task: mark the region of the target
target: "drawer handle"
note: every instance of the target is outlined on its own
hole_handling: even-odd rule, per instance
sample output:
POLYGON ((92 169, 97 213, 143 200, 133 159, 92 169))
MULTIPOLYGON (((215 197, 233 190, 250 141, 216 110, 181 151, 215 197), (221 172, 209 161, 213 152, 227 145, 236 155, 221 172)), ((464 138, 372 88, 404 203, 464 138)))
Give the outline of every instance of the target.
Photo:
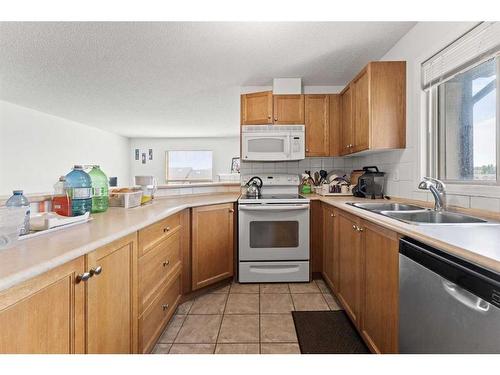
POLYGON ((102 267, 101 266, 97 266, 97 267, 91 269, 89 272, 91 276, 97 275, 101 274, 102 270, 102 267))
POLYGON ((169 308, 169 304, 168 303, 166 304, 162 304, 162 310, 165 311, 169 308))
POLYGON ((170 227, 168 226, 164 228, 163 231, 165 233, 169 231, 170 231, 170 227))
POLYGON ((170 264, 169 260, 167 260, 163 262, 163 267, 165 267, 169 265, 170 264))
POLYGON ((85 272, 76 276, 76 283, 80 283, 81 281, 85 281, 89 280, 92 275, 89 272, 85 272))

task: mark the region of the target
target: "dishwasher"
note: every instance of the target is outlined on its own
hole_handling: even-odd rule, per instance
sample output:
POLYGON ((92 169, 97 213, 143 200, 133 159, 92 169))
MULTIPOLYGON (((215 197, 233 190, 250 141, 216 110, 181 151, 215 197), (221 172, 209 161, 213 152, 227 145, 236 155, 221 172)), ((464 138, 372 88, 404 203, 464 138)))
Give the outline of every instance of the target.
POLYGON ((500 353, 500 275, 409 238, 400 239, 399 259, 399 352, 408 354, 425 353, 443 354, 448 353, 500 353))

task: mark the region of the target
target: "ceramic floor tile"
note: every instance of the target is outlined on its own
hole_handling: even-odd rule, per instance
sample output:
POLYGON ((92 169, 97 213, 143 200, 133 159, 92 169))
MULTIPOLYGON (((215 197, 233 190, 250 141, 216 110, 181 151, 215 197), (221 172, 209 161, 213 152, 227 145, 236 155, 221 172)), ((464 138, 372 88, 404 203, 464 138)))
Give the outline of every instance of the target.
POLYGON ((230 289, 230 293, 259 293, 259 284, 247 284, 233 283, 230 289))
POLYGON ((222 315, 188 315, 185 320, 175 340, 175 343, 202 343, 207 344, 216 342, 218 333, 222 319, 222 315))
POLYGON ((172 344, 156 344, 151 354, 168 354, 172 344))
POLYGON ((262 343, 261 346, 261 354, 300 354, 300 349, 298 344, 296 343, 262 343))
POLYGON ((259 294, 229 294, 224 314, 259 314, 259 294))
POLYGON ((290 292, 293 293, 320 293, 320 290, 314 281, 313 282, 307 283, 291 283, 289 284, 290 292))
POLYGON ((338 310, 342 310, 342 308, 340 304, 336 298, 333 295, 329 294, 323 294, 323 296, 328 305, 330 309, 331 310, 335 311, 338 310))
POLYGON ((294 310, 292 299, 290 294, 261 294, 260 299, 260 314, 279 313, 288 313, 294 310))
POLYGON ((228 294, 231 286, 231 284, 226 284, 228 285, 221 286, 214 289, 210 291, 210 293, 219 294, 228 294))
POLYGON ((331 291, 330 289, 324 280, 318 279, 313 281, 317 282, 316 283, 322 294, 323 293, 331 293, 331 291))
POLYGON ((310 311, 329 310, 329 307, 324 298, 322 294, 319 293, 315 294, 307 294, 304 293, 300 294, 292 294, 293 303, 296 311, 310 311))
POLYGON ((206 294, 199 297, 197 297, 189 312, 190 315, 207 314, 221 314, 224 312, 227 296, 226 294, 206 294))
POLYGON ((169 354, 213 354, 215 349, 215 344, 173 344, 170 350, 169 354))
POLYGON ((290 293, 289 289, 288 284, 278 283, 271 283, 269 284, 260 284, 260 293, 262 294, 273 293, 271 294, 282 293, 290 293))
POLYGON ((216 345, 215 354, 259 354, 260 352, 259 343, 234 343, 226 344, 220 343, 216 345))
POLYGON ((186 317, 186 315, 174 315, 171 319, 167 327, 159 338, 158 343, 166 344, 171 343, 173 343, 186 317))
POLYGON ((260 316, 260 338, 261 342, 297 342, 297 338, 292 316, 291 314, 264 314, 260 316))
POLYGON ((189 300, 179 305, 176 312, 177 315, 187 315, 194 302, 194 300, 189 300))
POLYGON ((259 315, 224 315, 218 338, 218 343, 259 343, 259 315))

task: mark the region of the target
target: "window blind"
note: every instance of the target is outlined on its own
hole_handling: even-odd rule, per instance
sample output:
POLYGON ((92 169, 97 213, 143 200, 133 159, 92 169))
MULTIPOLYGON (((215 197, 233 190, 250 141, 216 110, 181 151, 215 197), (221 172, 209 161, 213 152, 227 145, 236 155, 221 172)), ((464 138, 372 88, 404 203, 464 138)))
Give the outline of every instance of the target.
POLYGON ((482 22, 461 37, 427 60, 422 65, 422 85, 423 89, 427 89, 438 83, 444 82, 471 65, 482 61, 496 54, 500 51, 500 22, 482 22))

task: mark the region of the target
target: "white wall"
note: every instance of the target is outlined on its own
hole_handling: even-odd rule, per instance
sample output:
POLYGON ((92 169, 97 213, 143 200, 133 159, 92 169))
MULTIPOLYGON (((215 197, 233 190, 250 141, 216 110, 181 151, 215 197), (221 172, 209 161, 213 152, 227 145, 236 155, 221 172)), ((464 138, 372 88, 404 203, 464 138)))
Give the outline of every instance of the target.
POLYGON ((159 184, 166 184, 166 178, 165 163, 166 161, 165 154, 167 150, 213 150, 213 174, 215 178, 218 173, 230 173, 231 163, 233 157, 237 157, 240 153, 239 146, 239 137, 221 137, 219 138, 131 138, 130 143, 128 159, 130 164, 130 175, 132 179, 137 175, 152 175, 157 178, 159 184), (146 153, 151 147, 153 150, 153 160, 147 160, 146 164, 142 164, 141 160, 135 161, 135 149, 137 148, 146 153))
POLYGON ((68 173, 74 164, 99 164, 108 177, 117 176, 119 185, 129 185, 129 161, 128 157, 129 143, 127 138, 79 123, 6 102, 0 100, 0 195, 10 195, 13 189, 22 189, 27 193, 45 193, 53 191, 53 186, 60 176, 68 173))

